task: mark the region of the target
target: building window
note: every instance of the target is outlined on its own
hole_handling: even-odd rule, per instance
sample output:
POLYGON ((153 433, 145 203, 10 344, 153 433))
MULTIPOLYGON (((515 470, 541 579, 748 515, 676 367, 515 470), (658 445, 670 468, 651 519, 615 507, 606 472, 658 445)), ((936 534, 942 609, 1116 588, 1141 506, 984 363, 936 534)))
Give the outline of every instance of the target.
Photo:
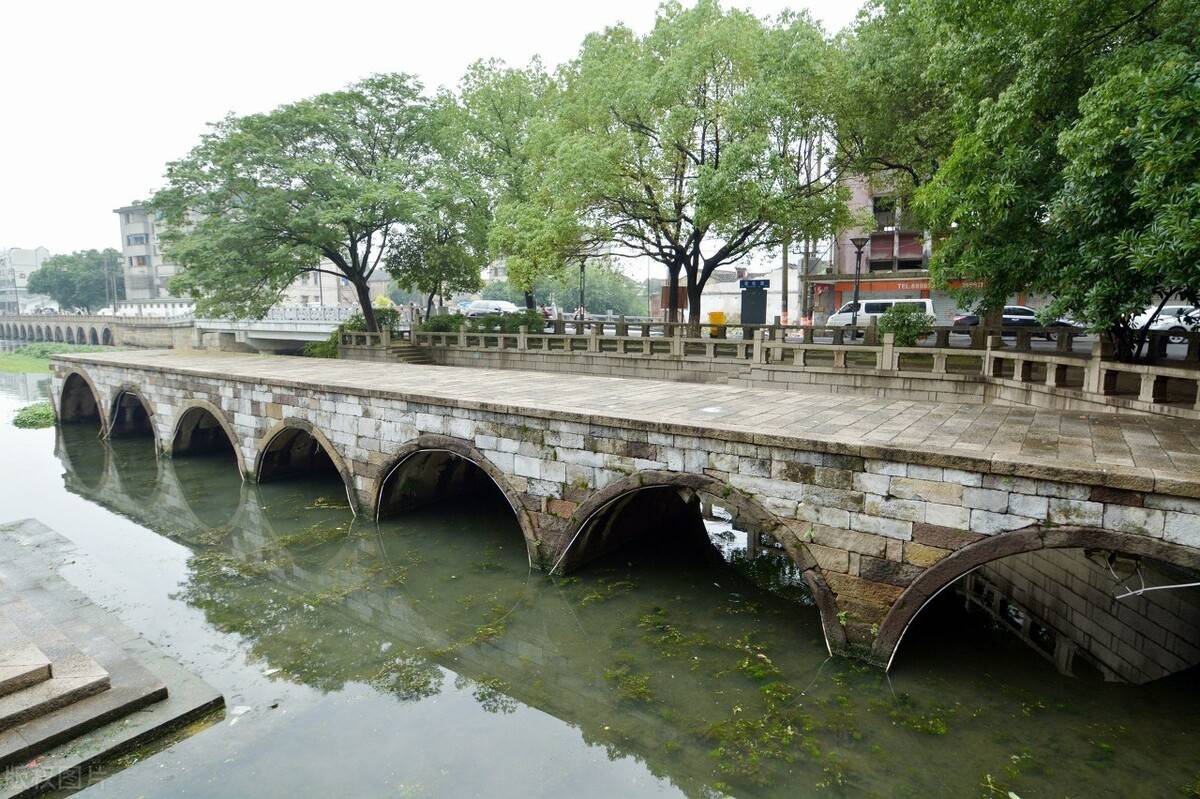
POLYGON ((882 229, 895 226, 896 222, 896 201, 894 197, 890 196, 877 196, 872 198, 872 208, 877 228, 882 229))
POLYGON ((147 260, 146 256, 130 256, 129 259, 130 266, 141 267, 145 267, 147 264, 147 260))
POLYGON ((146 234, 131 234, 126 236, 128 245, 143 245, 147 243, 147 238, 146 234))

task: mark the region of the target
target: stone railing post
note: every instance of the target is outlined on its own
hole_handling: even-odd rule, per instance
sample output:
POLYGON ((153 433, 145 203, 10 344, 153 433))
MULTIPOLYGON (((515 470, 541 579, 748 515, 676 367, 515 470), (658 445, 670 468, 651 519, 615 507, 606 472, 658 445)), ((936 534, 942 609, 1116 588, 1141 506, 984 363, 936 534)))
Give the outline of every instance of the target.
POLYGON ((883 341, 878 363, 881 370, 888 371, 894 371, 898 369, 898 356, 895 350, 895 334, 890 332, 883 334, 883 341))
POLYGON ((683 324, 674 324, 671 328, 671 353, 673 356, 682 357, 684 353, 683 324))
POLYGON ((381 345, 386 348, 390 346, 391 342, 391 333, 390 328, 383 327, 380 332, 381 345))
POLYGON ((946 374, 947 370, 947 353, 940 351, 934 353, 933 358, 933 368, 932 370, 934 374, 946 374))
POLYGON ((1105 358, 1111 356, 1113 350, 1110 343, 1102 339, 1092 344, 1091 356, 1086 367, 1084 387, 1086 391, 1096 394, 1105 394, 1108 381, 1104 364, 1105 358))
POLYGON ((592 353, 596 353, 600 352, 600 326, 594 324, 590 329, 588 339, 588 352, 592 353))
POLYGON ((1166 397, 1166 378, 1155 374, 1150 371, 1142 373, 1140 380, 1139 400, 1143 402, 1152 403, 1162 402, 1166 397))
POLYGON ((466 335, 466 323, 460 325, 458 331, 458 346, 465 348, 467 344, 466 335))
POLYGON ((764 342, 764 331, 760 328, 756 328, 753 333, 753 339, 752 362, 756 364, 763 364, 766 362, 764 342))
POLYGON ((618 337, 626 337, 628 334, 628 325, 623 314, 619 316, 616 326, 615 335, 618 337))
POLYGON ((996 375, 996 365, 997 359, 995 352, 1001 350, 1003 346, 1003 341, 1001 335, 987 335, 985 342, 984 367, 983 371, 985 376, 990 377, 996 375))
POLYGON ((524 351, 528 349, 528 325, 520 325, 518 332, 518 350, 524 351))

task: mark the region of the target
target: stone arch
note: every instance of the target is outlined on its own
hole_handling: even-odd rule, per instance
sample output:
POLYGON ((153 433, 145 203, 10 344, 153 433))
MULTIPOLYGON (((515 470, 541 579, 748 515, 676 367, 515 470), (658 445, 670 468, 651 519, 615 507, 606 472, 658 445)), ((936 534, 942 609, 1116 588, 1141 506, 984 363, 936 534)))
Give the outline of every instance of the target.
POLYGON ((530 564, 540 563, 542 546, 535 526, 518 492, 513 489, 506 474, 466 440, 435 434, 425 434, 408 442, 395 452, 389 461, 373 475, 375 485, 373 499, 376 520, 385 511, 386 493, 391 479, 399 474, 401 469, 413 459, 427 454, 440 453, 447 454, 473 465, 495 485, 512 509, 525 540, 530 564))
POLYGON ((884 618, 872 647, 872 656, 889 670, 905 634, 924 608, 939 594, 958 580, 981 566, 1008 556, 1048 549, 1082 548, 1106 550, 1147 557, 1192 569, 1200 569, 1200 549, 1142 535, 1071 526, 1051 527, 1035 525, 1015 531, 993 535, 967 545, 947 556, 925 570, 905 589, 884 618))
POLYGON ((91 327, 89 330, 88 343, 92 345, 99 345, 99 339, 96 327, 91 327))
POLYGON ((609 511, 617 508, 618 504, 647 489, 673 489, 712 495, 736 510, 739 519, 758 532, 767 534, 777 541, 800 570, 819 612, 827 647, 831 653, 846 648, 846 631, 839 621, 835 598, 807 544, 797 536, 793 529, 764 507, 756 498, 709 476, 658 470, 646 470, 627 477, 593 493, 573 514, 567 524, 569 539, 550 572, 560 574, 580 564, 579 559, 572 563, 573 549, 587 546, 586 538, 595 532, 590 526, 609 511))
POLYGON ((53 333, 55 342, 64 342, 64 337, 63 330, 61 326, 55 326, 53 333))
POLYGON ((44 341, 47 339, 46 330, 48 330, 39 324, 36 328, 36 337, 35 337, 37 341, 44 341))
POLYGON ((68 325, 66 328, 65 337, 65 341, 68 343, 75 343, 75 329, 68 325))
POLYGON ((343 482, 352 512, 358 516, 358 504, 353 474, 337 449, 323 432, 304 419, 289 417, 279 422, 257 441, 254 475, 257 483, 271 479, 274 471, 285 472, 289 470, 291 460, 296 457, 311 459, 315 453, 304 441, 300 434, 305 434, 324 453, 343 482), (282 462, 272 465, 272 459, 278 453, 282 462))
POLYGON ((200 399, 193 399, 185 402, 179 409, 176 415, 176 424, 171 434, 170 451, 173 455, 185 452, 213 451, 213 446, 220 443, 212 440, 215 431, 221 431, 233 451, 236 458, 239 473, 244 479, 247 472, 244 457, 238 436, 223 410, 210 402, 200 399))
POLYGON ((137 436, 149 433, 154 440, 156 456, 161 449, 152 404, 147 401, 137 388, 130 384, 123 384, 112 392, 112 401, 110 406, 108 432, 108 436, 137 436))
POLYGON ((76 328, 75 341, 78 344, 83 344, 87 343, 87 338, 85 330, 82 326, 76 328))
POLYGON ((61 391, 58 397, 58 419, 65 423, 96 420, 102 434, 107 430, 107 419, 101 399, 101 394, 89 376, 80 370, 72 369, 64 377, 61 391))
POLYGON ((114 344, 113 335, 110 328, 106 327, 102 329, 101 338, 101 345, 111 346, 114 344))

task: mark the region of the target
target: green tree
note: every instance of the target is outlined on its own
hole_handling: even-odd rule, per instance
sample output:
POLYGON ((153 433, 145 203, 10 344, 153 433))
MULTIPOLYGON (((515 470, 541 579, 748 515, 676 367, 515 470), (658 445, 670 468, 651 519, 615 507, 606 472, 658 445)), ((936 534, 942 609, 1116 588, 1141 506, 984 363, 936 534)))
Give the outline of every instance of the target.
POLYGON ((1072 314, 1095 329, 1110 329, 1125 357, 1139 354, 1146 332, 1130 330, 1127 320, 1150 304, 1162 305, 1178 294, 1193 304, 1200 304, 1200 52, 1194 35, 1200 30, 1200 13, 1189 27, 1175 26, 1152 40, 1126 50, 1105 64, 1100 78, 1080 101, 1080 119, 1059 137, 1058 150, 1065 161, 1062 184, 1051 206, 1050 225, 1073 256, 1063 262, 1056 283, 1056 309, 1072 314))
POLYGON ((410 223, 395 239, 387 256, 386 267, 397 286, 421 292, 429 315, 435 298, 462 291, 475 291, 481 286, 481 273, 487 262, 487 232, 490 219, 490 198, 477 168, 473 144, 467 138, 464 114, 451 98, 442 95, 431 114, 431 138, 433 152, 428 171, 429 177, 420 192, 420 204, 410 223))
POLYGON ((112 294, 114 284, 119 290, 122 286, 121 281, 109 282, 109 275, 116 275, 120 273, 122 257, 116 250, 109 248, 102 251, 93 249, 49 257, 41 267, 30 274, 28 280, 28 291, 33 294, 42 294, 53 298, 62 309, 91 311, 103 307, 109 302, 122 298, 112 294))
POLYGON ((388 256, 387 269, 397 286, 421 292, 425 301, 427 315, 431 312, 434 299, 458 292, 477 290, 481 284, 481 271, 486 262, 484 243, 486 235, 486 223, 469 201, 463 199, 443 185, 435 189, 427 188, 425 205, 417 214, 413 224, 400 234, 388 256))
MULTIPOLYGON (((585 281, 585 302, 588 313, 605 313, 611 310, 614 314, 631 316, 644 314, 647 309, 644 287, 626 275, 613 264, 600 261, 587 266, 585 281)), ((578 305, 579 277, 578 271, 565 269, 555 274, 543 275, 534 285, 532 291, 536 304, 542 306, 556 304, 561 308, 572 310, 578 305)), ((508 281, 497 281, 484 286, 481 296, 485 299, 507 300, 516 303, 523 302, 525 292, 508 281)))
POLYGON ((326 271, 350 282, 355 288, 368 331, 377 329, 367 283, 405 224, 411 222, 421 204, 420 195, 429 159, 428 105, 415 78, 401 74, 374 76, 341 90, 282 106, 268 113, 228 118, 216 124, 187 157, 168 165, 167 187, 155 194, 151 205, 166 217, 167 256, 184 268, 171 283, 173 292, 195 296, 200 313, 261 316, 301 273, 326 271))
POLYGON ((577 59, 563 70, 560 89, 548 106, 547 118, 530 139, 539 185, 527 202, 533 209, 512 209, 502 221, 514 229, 504 250, 528 257, 547 250, 559 264, 573 258, 610 256, 601 245, 614 245, 616 254, 645 255, 666 265, 674 298, 681 274, 686 277, 691 322, 698 323, 702 290, 715 268, 741 260, 759 248, 778 244, 784 232, 817 225, 841 210, 831 164, 810 179, 801 168, 803 153, 795 144, 833 126, 822 99, 828 90, 809 67, 824 62, 828 48, 816 27, 805 17, 788 17, 782 24, 788 34, 774 38, 771 26, 744 11, 724 11, 715 0, 701 0, 691 9, 674 2, 662 4, 654 29, 644 37, 621 25, 587 37, 577 59), (805 135, 777 141, 780 131, 800 128, 805 135), (788 102, 780 102, 779 93, 787 90, 788 102))
POLYGON ((943 81, 929 71, 931 51, 937 46, 940 27, 939 12, 929 0, 870 0, 847 31, 837 37, 839 69, 832 81, 838 121, 838 141, 848 169, 872 179, 875 184, 894 191, 906 211, 913 211, 912 194, 935 174, 954 142, 952 95, 943 81))
POLYGON ((442 107, 453 110, 458 127, 454 159, 461 173, 475 177, 489 198, 489 257, 506 257, 510 279, 523 289, 525 306, 533 307, 532 285, 536 278, 561 266, 556 249, 563 245, 544 231, 556 227, 553 213, 539 219, 524 217, 534 186, 531 161, 531 138, 554 87, 539 60, 534 59, 524 69, 508 67, 495 59, 472 63, 461 81, 457 96, 443 98, 442 107), (528 235, 540 226, 542 234, 528 235))
POLYGON ((1057 311, 1073 314, 1114 335, 1127 357, 1136 351, 1123 320, 1127 313, 1179 290, 1193 297, 1200 277, 1196 272, 1196 110, 1194 77, 1200 9, 1186 0, 1023 0, 1002 4, 970 0, 930 0, 918 5, 938 21, 926 77, 950 93, 954 143, 930 180, 916 192, 918 205, 940 239, 930 267, 939 283, 960 279, 979 287, 963 293, 986 308, 998 308, 1015 291, 1038 291, 1058 296, 1057 311))

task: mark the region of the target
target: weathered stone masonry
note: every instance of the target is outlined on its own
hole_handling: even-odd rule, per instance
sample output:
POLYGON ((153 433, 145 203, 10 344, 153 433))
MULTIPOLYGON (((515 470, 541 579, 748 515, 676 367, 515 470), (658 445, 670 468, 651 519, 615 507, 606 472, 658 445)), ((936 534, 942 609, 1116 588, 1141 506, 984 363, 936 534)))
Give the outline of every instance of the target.
POLYGON ((511 504, 525 536, 532 563, 544 569, 569 570, 604 548, 596 518, 632 493, 655 487, 671 486, 687 498, 701 492, 732 508, 761 545, 778 544, 802 568, 820 609, 831 649, 852 648, 881 662, 889 661, 907 626, 930 597, 978 565, 1009 554, 1053 547, 1086 546, 1112 549, 1200 568, 1200 482, 1183 475, 1103 467, 1066 469, 1051 464, 945 454, 926 451, 585 414, 371 389, 368 385, 327 384, 280 375, 248 377, 207 369, 160 366, 130 352, 103 356, 61 356, 54 361, 54 401, 59 409, 66 379, 77 373, 95 395, 104 430, 122 394, 133 393, 146 405, 159 451, 170 452, 182 416, 193 407, 208 409, 235 444, 244 476, 255 479, 265 449, 281 430, 298 427, 312 433, 336 464, 358 513, 375 513, 386 477, 419 452, 448 452, 476 463, 494 480, 511 504))

